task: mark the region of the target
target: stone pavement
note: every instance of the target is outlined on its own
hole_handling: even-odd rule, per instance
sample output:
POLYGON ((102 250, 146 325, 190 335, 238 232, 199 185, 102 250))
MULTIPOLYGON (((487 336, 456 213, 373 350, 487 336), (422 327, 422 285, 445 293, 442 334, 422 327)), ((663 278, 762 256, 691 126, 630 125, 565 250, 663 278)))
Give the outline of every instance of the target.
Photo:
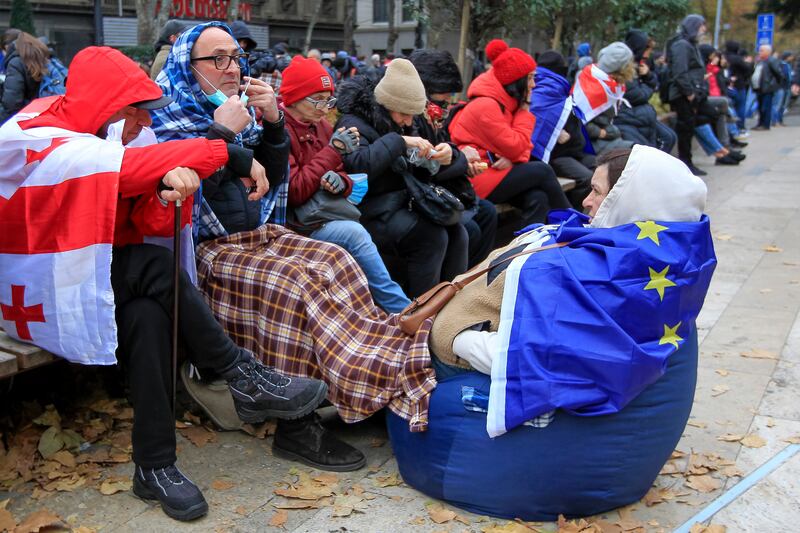
MULTIPOLYGON (((698 156, 696 162, 708 171, 708 204, 719 262, 703 311, 698 319, 701 347, 699 375, 692 417, 678 448, 688 455, 672 461, 677 474, 658 476, 653 501, 665 500, 648 507, 643 501, 626 509, 624 516, 638 522, 646 531, 672 531, 740 480, 733 468, 746 475, 789 445, 784 439, 800 436, 800 228, 797 223, 800 203, 800 116, 789 116, 789 127, 751 134, 747 160, 739 167, 714 167, 709 158, 698 156), (709 467, 720 488, 703 493, 686 487, 685 472, 703 474, 709 467), (759 436, 745 441, 751 446, 717 439, 724 434, 734 440, 752 434, 759 436)), ((63 493, 38 501, 17 496, 9 506, 18 517, 44 506, 67 518, 70 524, 106 531, 203 531, 386 532, 481 531, 502 520, 487 519, 454 509, 462 520, 436 524, 429 517, 430 499, 397 481, 395 463, 380 419, 346 428, 333 418, 331 422, 340 434, 367 453, 369 467, 359 472, 335 475, 341 494, 348 489, 353 498, 337 501, 339 514, 347 503, 361 508, 344 517, 333 517, 334 505, 324 504, 316 509, 290 509, 283 518, 276 506, 294 502, 273 493, 304 472, 320 473, 271 456, 271 439, 259 440, 242 433, 220 433, 212 443, 199 448, 179 436, 179 464, 203 489, 211 507, 208 517, 187 525, 168 519, 159 509, 126 493, 103 497, 95 488, 63 493), (284 521, 282 528, 268 525, 284 521)), ((711 523, 727 526, 729 532, 797 531, 800 520, 800 454, 796 455, 711 519, 711 523)), ((129 475, 131 464, 118 466, 114 474, 129 475)), ((620 518, 615 510, 604 516, 612 524, 620 518)), ((554 523, 534 526, 545 531, 556 531, 554 523)), ((322 477, 327 484, 335 478, 322 477)))

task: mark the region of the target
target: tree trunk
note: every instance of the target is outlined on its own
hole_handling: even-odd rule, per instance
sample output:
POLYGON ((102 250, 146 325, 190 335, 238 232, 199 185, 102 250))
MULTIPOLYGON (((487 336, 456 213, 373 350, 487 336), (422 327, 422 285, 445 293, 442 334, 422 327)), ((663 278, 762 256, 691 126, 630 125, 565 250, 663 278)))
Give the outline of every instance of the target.
POLYGON ((556 14, 554 24, 554 33, 551 45, 552 49, 560 52, 561 48, 561 44, 564 22, 563 13, 560 12, 556 14))
POLYGON ((304 44, 303 51, 303 55, 306 56, 310 48, 313 31, 316 24, 319 18, 322 8, 323 0, 316 0, 316 3, 313 4, 312 16, 307 29, 304 44))
POLYGON ((355 23, 355 0, 345 0, 344 7, 343 36, 343 45, 342 49, 353 55, 356 54, 354 39, 355 23))
POLYGON ((239 17, 239 10, 240 0, 229 0, 228 7, 227 18, 227 22, 231 22, 236 21, 239 17))
POLYGON ((387 54, 396 54, 395 46, 399 35, 396 25, 395 13, 396 5, 395 0, 387 0, 388 18, 388 25, 387 48, 387 54))
POLYGON ((463 0, 460 34, 457 63, 462 76, 465 89, 468 85, 469 81, 466 77, 466 61, 466 50, 468 43, 470 16, 471 0, 463 0))

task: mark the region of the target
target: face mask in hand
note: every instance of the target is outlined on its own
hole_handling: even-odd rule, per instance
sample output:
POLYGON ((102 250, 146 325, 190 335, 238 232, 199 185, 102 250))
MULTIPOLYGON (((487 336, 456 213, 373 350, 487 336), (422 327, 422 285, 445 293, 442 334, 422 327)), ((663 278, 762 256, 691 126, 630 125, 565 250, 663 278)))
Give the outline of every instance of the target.
POLYGON ((357 205, 362 201, 368 190, 367 174, 350 174, 349 176, 353 182, 351 193, 347 198, 352 204, 357 205))
MULTIPOLYGON (((225 103, 229 99, 222 91, 218 89, 201 73, 197 69, 192 66, 193 70, 211 86, 215 91, 212 95, 205 94, 205 95, 209 102, 216 107, 218 107, 225 103)), ((249 98, 246 94, 242 94, 240 99, 245 106, 249 98)), ((249 87, 249 81, 248 84, 249 87)))

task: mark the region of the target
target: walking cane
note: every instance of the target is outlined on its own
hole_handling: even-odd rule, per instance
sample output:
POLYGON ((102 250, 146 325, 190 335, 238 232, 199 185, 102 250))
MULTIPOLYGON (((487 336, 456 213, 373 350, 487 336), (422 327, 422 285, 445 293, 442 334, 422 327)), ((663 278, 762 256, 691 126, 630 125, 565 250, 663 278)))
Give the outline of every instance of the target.
POLYGON ((174 209, 174 236, 173 240, 174 262, 174 290, 173 313, 172 352, 172 403, 173 417, 177 418, 176 407, 176 397, 178 362, 178 324, 179 302, 179 294, 181 259, 181 207, 182 203, 180 199, 175 202, 174 209))

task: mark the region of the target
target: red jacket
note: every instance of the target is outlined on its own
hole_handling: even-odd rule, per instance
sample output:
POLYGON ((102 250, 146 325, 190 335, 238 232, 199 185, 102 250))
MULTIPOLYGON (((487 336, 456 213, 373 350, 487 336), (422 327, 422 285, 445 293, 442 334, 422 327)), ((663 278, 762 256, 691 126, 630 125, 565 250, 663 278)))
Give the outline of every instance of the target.
MULTIPOLYGON (((143 236, 170 236, 173 232, 173 207, 161 205, 156 193, 158 183, 168 171, 178 167, 193 168, 204 179, 228 162, 227 145, 223 140, 192 139, 167 142, 150 146, 125 149, 119 177, 119 196, 115 221, 114 246, 143 243, 143 236)), ((117 51, 107 47, 92 47, 80 55, 71 63, 65 96, 54 99, 52 104, 37 117, 20 123, 22 129, 46 126, 53 126, 76 132, 96 135, 110 118, 124 107, 133 103, 162 96, 161 90, 137 65, 117 51)), ((183 220, 189 220, 191 213, 191 201, 186 201, 182 211, 183 220)))
POLYGON ((292 117, 290 113, 285 112, 285 127, 291 142, 291 146, 289 159, 290 171, 288 198, 288 206, 297 207, 307 202, 320 188, 320 179, 327 171, 332 170, 344 177, 346 184, 346 190, 342 193, 345 197, 350 194, 352 187, 352 182, 344 171, 341 156, 329 143, 333 130, 326 118, 315 124, 304 123, 292 117))
POLYGON ((722 91, 720 87, 719 82, 718 74, 720 70, 719 66, 710 63, 706 65, 706 72, 711 75, 707 79, 709 86, 709 96, 713 96, 717 97, 722 96, 722 91))
POLYGON ((477 77, 468 88, 468 103, 453 119, 449 127, 451 140, 460 147, 471 146, 477 149, 483 161, 488 163, 489 169, 470 179, 477 194, 482 198, 486 198, 502 180, 510 169, 502 170, 492 169, 487 151, 491 152, 494 159, 500 156, 506 157, 514 163, 523 163, 529 161, 532 148, 531 139, 536 119, 525 106, 518 109, 517 102, 506 92, 491 70, 477 77))

